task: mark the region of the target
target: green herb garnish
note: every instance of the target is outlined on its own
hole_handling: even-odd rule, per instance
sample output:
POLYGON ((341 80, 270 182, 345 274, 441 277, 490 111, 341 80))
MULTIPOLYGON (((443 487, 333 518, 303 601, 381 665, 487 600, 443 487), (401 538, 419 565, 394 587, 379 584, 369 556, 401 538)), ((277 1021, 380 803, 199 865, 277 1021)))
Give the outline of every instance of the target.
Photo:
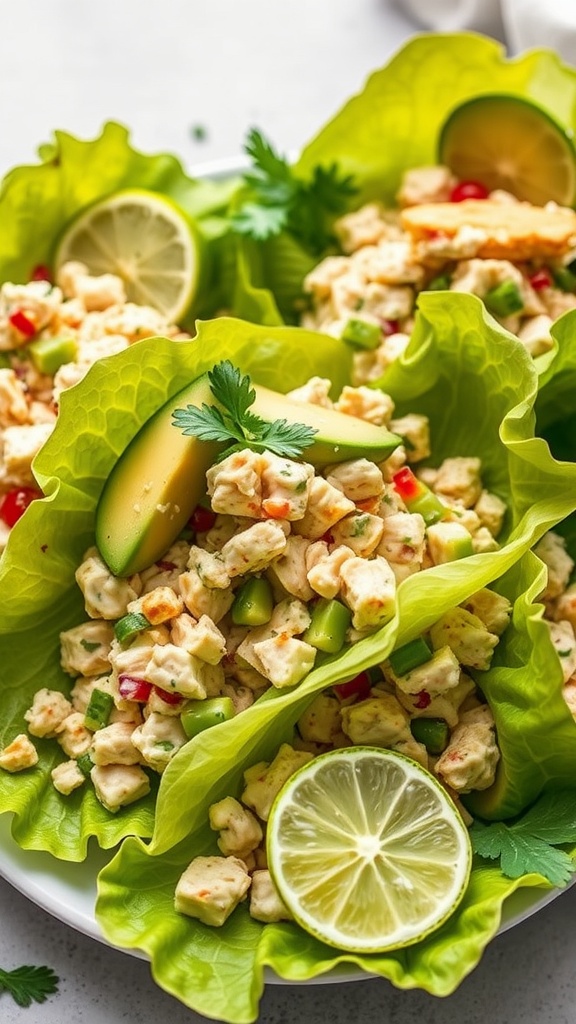
POLYGON ((310 180, 306 181, 297 177, 284 157, 280 155, 257 129, 250 129, 244 149, 253 161, 253 169, 243 176, 248 192, 246 199, 231 220, 235 231, 260 241, 266 240, 287 230, 312 253, 319 254, 335 240, 331 230, 331 220, 348 209, 350 200, 357 192, 352 176, 341 174, 335 162, 326 167, 316 167, 310 180))
POLYGON ((44 1002, 47 997, 57 991, 59 979, 51 968, 43 966, 22 966, 11 971, 7 971, 0 968, 0 991, 6 991, 10 993, 17 1004, 23 1007, 29 1007, 33 1001, 40 1003, 44 1002))
POLYGON ((474 851, 484 858, 499 860, 502 873, 511 879, 533 872, 541 874, 556 886, 562 887, 570 881, 575 869, 574 862, 566 852, 555 847, 559 844, 576 842, 576 792, 571 791, 543 794, 523 815, 511 823, 495 822, 488 824, 476 820, 469 830, 474 851))
POLYGON ((312 444, 316 429, 301 423, 290 423, 284 419, 267 422, 249 410, 256 398, 249 376, 243 375, 228 359, 216 365, 208 374, 212 394, 222 407, 202 404, 201 409, 190 404, 184 409, 175 409, 173 415, 173 425, 182 430, 183 435, 195 436, 204 441, 228 442, 228 447, 220 454, 219 461, 234 452, 248 447, 256 451, 268 450, 280 456, 298 457, 306 447, 312 444))

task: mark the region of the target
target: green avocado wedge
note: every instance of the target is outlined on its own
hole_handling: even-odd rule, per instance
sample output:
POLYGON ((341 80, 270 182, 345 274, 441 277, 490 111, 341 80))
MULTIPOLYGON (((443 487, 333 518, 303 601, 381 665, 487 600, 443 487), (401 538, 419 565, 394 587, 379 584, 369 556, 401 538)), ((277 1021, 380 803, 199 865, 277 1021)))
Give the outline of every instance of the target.
MULTIPOLYGON (((206 473, 224 447, 222 443, 205 441, 182 434, 172 422, 175 409, 188 406, 217 405, 211 390, 208 374, 204 374, 176 394, 144 424, 121 455, 105 483, 96 511, 96 542, 103 559, 116 576, 129 576, 149 566, 163 555, 178 536, 195 508, 206 494, 206 473)), ((384 461, 402 442, 401 438, 386 429, 334 410, 296 401, 259 385, 253 385, 257 397, 250 410, 268 423, 282 418, 291 423, 305 423, 316 430, 315 440, 303 453, 303 459, 317 466, 363 457, 384 461)))

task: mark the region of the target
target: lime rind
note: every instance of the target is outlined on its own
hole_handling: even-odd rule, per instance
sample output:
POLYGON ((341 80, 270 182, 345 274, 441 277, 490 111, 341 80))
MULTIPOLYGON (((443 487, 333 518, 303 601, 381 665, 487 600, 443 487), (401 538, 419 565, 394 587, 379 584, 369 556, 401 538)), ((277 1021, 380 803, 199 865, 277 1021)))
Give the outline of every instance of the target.
POLYGON ((450 168, 460 180, 478 180, 490 190, 501 189, 509 191, 519 199, 541 206, 552 201, 564 206, 572 206, 576 198, 576 152, 571 135, 542 107, 527 98, 505 93, 485 93, 467 100, 452 110, 440 130, 438 145, 438 161, 450 168))
POLYGON ((142 189, 126 189, 101 199, 80 212, 64 229, 56 245, 54 263, 57 270, 64 262, 77 261, 84 263, 92 275, 115 274, 123 279, 128 301, 153 307, 170 321, 176 323, 184 318, 193 303, 198 291, 202 258, 202 243, 196 227, 188 216, 168 197, 142 189))
POLYGON ((297 771, 278 794, 271 811, 267 833, 268 864, 281 897, 302 928, 327 944, 353 952, 382 952, 414 944, 441 926, 452 914, 465 894, 471 868, 471 848, 468 833, 460 814, 437 780, 416 762, 398 752, 368 747, 354 747, 322 754, 297 771))

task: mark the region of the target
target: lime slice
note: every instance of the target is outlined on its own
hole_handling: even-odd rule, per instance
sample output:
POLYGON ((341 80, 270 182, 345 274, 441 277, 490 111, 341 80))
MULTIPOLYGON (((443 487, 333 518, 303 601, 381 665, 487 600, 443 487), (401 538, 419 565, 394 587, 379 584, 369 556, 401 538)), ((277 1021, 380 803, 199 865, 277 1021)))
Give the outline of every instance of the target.
POLYGON ((488 190, 505 189, 520 199, 539 206, 551 201, 571 207, 576 197, 576 153, 571 135, 536 104, 517 96, 501 94, 485 94, 467 101, 453 110, 441 129, 438 148, 439 161, 449 167, 460 180, 481 182, 488 190))
POLYGON ((298 770, 280 791, 272 807, 267 832, 268 865, 280 895, 300 926, 329 945, 355 952, 381 952, 412 944, 440 926, 453 912, 465 893, 471 866, 471 847, 467 830, 452 801, 434 777, 411 759, 392 751, 367 747, 353 747, 320 755, 298 770))
POLYGON ((80 261, 95 275, 110 273, 118 275, 124 282, 129 301, 155 308, 172 322, 178 322, 190 307, 197 291, 201 258, 201 245, 197 231, 181 210, 169 198, 144 190, 125 190, 109 196, 84 209, 64 230, 57 247, 55 258, 56 269, 69 260, 80 261))

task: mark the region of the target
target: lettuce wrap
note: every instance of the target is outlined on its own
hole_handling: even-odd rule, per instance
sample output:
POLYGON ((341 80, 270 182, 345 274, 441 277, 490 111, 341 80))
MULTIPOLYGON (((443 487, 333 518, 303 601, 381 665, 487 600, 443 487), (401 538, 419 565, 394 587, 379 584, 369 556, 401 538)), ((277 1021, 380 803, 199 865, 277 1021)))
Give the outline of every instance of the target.
MULTIPOLYGON (((96 915, 105 936, 116 945, 144 950, 150 958, 155 981, 197 1012, 237 1024, 256 1020, 267 967, 288 981, 308 980, 348 964, 388 979, 399 988, 420 988, 436 996, 449 995, 477 964, 487 944, 498 930, 504 901, 520 887, 552 888, 541 875, 533 873, 511 880, 492 864, 476 856, 466 896, 452 917, 440 929, 414 946, 387 954, 357 955, 337 951, 303 932, 295 923, 260 924, 252 918, 242 904, 218 930, 177 913, 172 903, 179 876, 194 856, 218 854, 216 835, 208 825, 208 806, 226 795, 240 796, 243 768, 272 756, 281 742, 290 741, 294 724, 310 700, 303 693, 313 676, 298 691, 257 709, 261 727, 256 731, 246 717, 214 731, 203 746, 184 748, 164 775, 160 790, 157 831, 150 846, 130 837, 99 875, 96 915), (185 800, 188 831, 170 850, 161 847, 169 826, 169 811, 179 808, 172 835, 182 835, 180 802, 185 800)), ((532 603, 544 584, 543 565, 528 551, 498 582, 495 588, 514 600, 513 621, 500 643, 494 668, 481 676, 481 683, 495 713, 503 762, 525 801, 542 785, 542 778, 566 786, 576 767, 574 724, 557 687, 553 651, 541 655, 541 610, 532 603), (532 778, 525 779, 524 763, 532 778)))
MULTIPOLYGON (((503 46, 494 40, 473 33, 433 34, 412 37, 383 68, 373 73, 364 85, 304 147, 292 170, 296 176, 308 181, 318 166, 328 168, 336 162, 341 175, 351 175, 358 190, 351 207, 358 208, 368 201, 379 200, 392 207, 404 172, 410 168, 437 163, 438 132, 450 111, 471 96, 488 93, 506 93, 533 100, 550 113, 556 121, 573 135, 576 130, 576 71, 563 64, 551 50, 537 50, 507 60, 503 46)), ((243 243, 253 286, 272 292, 279 315, 291 323, 297 318, 301 307, 303 278, 318 261, 293 238, 285 233, 260 244, 243 243)))
POLYGON ((182 326, 193 329, 195 316, 212 316, 221 306, 231 304, 234 288, 238 292, 234 268, 236 242, 230 233, 226 211, 239 183, 234 179, 218 181, 191 178, 176 157, 168 154, 144 155, 131 146, 128 129, 118 123, 108 122, 97 138, 86 142, 60 130, 54 133, 54 141, 40 147, 41 162, 35 165, 16 167, 6 175, 0 188, 0 281, 27 282, 36 266, 51 266, 55 247, 66 224, 85 207, 110 194, 123 189, 145 189, 168 196, 194 221, 205 244, 200 290, 182 326))

